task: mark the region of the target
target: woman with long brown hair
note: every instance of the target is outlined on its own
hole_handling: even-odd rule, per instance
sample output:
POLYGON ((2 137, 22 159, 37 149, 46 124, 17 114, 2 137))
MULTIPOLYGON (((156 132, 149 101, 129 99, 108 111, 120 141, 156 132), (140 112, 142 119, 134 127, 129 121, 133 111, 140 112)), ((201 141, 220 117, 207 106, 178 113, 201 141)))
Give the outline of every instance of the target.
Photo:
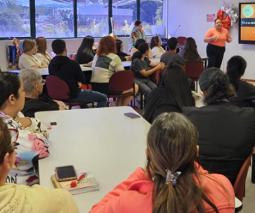
POLYGON ((104 212, 105 213, 123 212, 142 213, 184 213, 195 212, 204 213, 209 212, 234 213, 234 201, 235 197, 233 189, 227 178, 222 175, 216 174, 208 174, 196 161, 198 150, 197 144, 198 136, 197 131, 191 122, 184 116, 178 113, 163 113, 155 120, 150 129, 148 134, 146 155, 147 153, 147 164, 146 169, 139 168, 126 180, 120 184, 103 198, 100 202, 93 207, 90 213, 104 212))
POLYGON ((42 37, 37 37, 39 38, 36 38, 37 51, 36 56, 41 62, 41 66, 44 67, 48 67, 49 64, 52 58, 47 51, 47 43, 46 38, 42 37))

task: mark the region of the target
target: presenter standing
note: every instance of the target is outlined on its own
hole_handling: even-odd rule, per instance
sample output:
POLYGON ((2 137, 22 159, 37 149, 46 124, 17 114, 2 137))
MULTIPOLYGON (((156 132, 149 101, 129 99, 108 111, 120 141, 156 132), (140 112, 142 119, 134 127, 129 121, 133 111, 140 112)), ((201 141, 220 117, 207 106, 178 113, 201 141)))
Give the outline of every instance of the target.
POLYGON ((146 36, 143 29, 142 22, 138 20, 136 21, 135 22, 133 30, 132 28, 131 36, 133 44, 133 47, 134 45, 138 39, 142 39, 146 40, 146 36))
POLYGON ((226 42, 230 42, 233 40, 232 39, 228 30, 223 27, 222 22, 220 19, 216 19, 215 22, 215 26, 207 31, 205 35, 204 41, 207 43, 208 43, 206 51, 207 52, 208 62, 208 67, 216 67, 220 68, 224 55, 225 50, 225 46, 226 42))

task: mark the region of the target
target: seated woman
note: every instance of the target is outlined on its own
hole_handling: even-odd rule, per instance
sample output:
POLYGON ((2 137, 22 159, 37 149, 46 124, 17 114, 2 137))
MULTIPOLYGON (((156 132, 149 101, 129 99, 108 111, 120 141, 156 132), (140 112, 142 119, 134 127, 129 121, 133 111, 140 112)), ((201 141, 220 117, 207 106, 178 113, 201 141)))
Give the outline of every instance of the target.
POLYGON ((183 51, 180 52, 179 55, 182 56, 185 62, 200 61, 202 62, 202 60, 199 54, 198 55, 197 46, 195 41, 192 37, 188 37, 190 38, 187 38, 183 51))
POLYGON ((145 111, 143 116, 148 122, 152 123, 155 118, 160 114, 164 112, 182 112, 182 108, 185 106, 195 106, 194 100, 192 96, 190 83, 181 66, 171 62, 168 66, 163 75, 161 83, 158 88, 154 89, 149 96, 147 102, 145 106, 145 111))
POLYGON ((94 55, 95 57, 95 53, 93 49, 94 39, 92 36, 87 36, 85 37, 84 37, 80 46, 78 49, 76 56, 76 61, 80 64, 87 64, 93 61, 94 55))
POLYGON ((152 58, 160 59, 162 55, 163 53, 164 55, 165 51, 161 45, 162 45, 161 40, 159 36, 155 36, 151 38, 151 41, 150 46, 152 54, 152 58))
POLYGON ((47 42, 45 38, 43 37, 38 37, 37 39, 36 37, 37 52, 35 56, 41 61, 41 67, 46 68, 48 68, 48 66, 52 58, 47 51, 47 42))
POLYGON ((20 78, 23 83, 25 94, 25 104, 22 113, 26 116, 30 117, 34 117, 35 112, 42 111, 59 110, 63 110, 68 109, 68 105, 67 107, 62 101, 53 100, 48 97, 44 96, 39 96, 42 94, 45 81, 41 76, 39 72, 35 70, 30 70, 26 69, 28 70, 22 70, 20 74, 20 78))
POLYGON ((233 213, 235 208, 235 195, 232 187, 227 178, 219 174, 211 174, 206 171, 196 162, 198 149, 197 144, 198 134, 195 128, 189 120, 181 114, 175 113, 163 113, 153 123, 149 131, 147 139, 147 147, 146 151, 147 161, 146 169, 141 168, 137 168, 135 172, 130 175, 128 179, 119 184, 91 209, 90 213, 109 213, 130 212, 148 213, 155 212, 162 213, 197 212, 210 212, 233 213))
POLYGON ((222 174, 229 178, 232 184, 234 184, 240 168, 247 157, 252 153, 252 149, 255 144, 255 112, 253 108, 241 108, 232 104, 229 100, 234 94, 234 90, 227 76, 218 68, 209 68, 201 74, 199 81, 200 87, 204 95, 204 101, 206 106, 199 108, 189 107, 185 107, 183 111, 195 125, 199 132, 199 159, 203 167, 207 169, 208 171, 222 174))
POLYGON ((131 59, 131 58, 127 53, 123 52, 123 43, 120 39, 116 39, 116 54, 120 57, 121 61, 127 61, 131 59))
POLYGON ((139 45, 138 50, 132 57, 131 69, 135 74, 135 81, 138 86, 139 86, 139 89, 145 96, 146 101, 148 97, 152 90, 156 88, 157 86, 150 78, 153 74, 159 71, 161 71, 161 64, 159 64, 151 69, 150 64, 150 60, 148 59, 149 47, 147 43, 143 43, 139 45))
POLYGON ((37 185, 35 185, 32 187, 21 185, 6 183, 5 181, 10 173, 10 169, 15 167, 16 158, 15 151, 15 144, 11 144, 11 136, 5 123, 4 123, 0 117, 0 200, 1 212, 8 212, 23 213, 27 212, 34 213, 43 213, 47 212, 64 213, 70 213, 68 212, 78 213, 78 210, 72 198, 70 193, 65 190, 59 189, 50 189, 37 185))
POLYGON ((7 124, 12 136, 12 142, 16 144, 16 167, 13 167, 7 177, 7 182, 20 183, 24 184, 31 185, 38 182, 38 174, 37 172, 38 158, 44 158, 49 155, 48 148, 48 132, 41 130, 41 123, 37 119, 25 117, 20 117, 19 112, 23 109, 25 100, 25 94, 23 84, 16 75, 5 73, 0 73, 0 118, 7 124))
MULTIPOLYGON (((91 80, 93 90, 106 94, 108 94, 109 85, 109 81, 114 72, 123 71, 124 71, 124 68, 118 55, 116 55, 116 44, 115 39, 111 36, 106 36, 101 39, 97 50, 97 54, 96 54, 92 63, 92 70, 93 68, 91 80)), ((117 105, 128 105, 132 98, 132 96, 128 96, 123 98, 122 98, 117 101, 117 105)), ((127 93, 134 89, 133 88, 129 88, 131 89, 123 92, 123 93, 127 93)), ((139 90, 138 89, 136 85, 135 87, 135 91, 139 90)))
POLYGON ((234 87, 236 91, 237 96, 232 99, 233 102, 242 107, 255 107, 255 86, 249 83, 242 80, 241 81, 241 77, 244 75, 247 64, 246 60, 243 57, 239 56, 232 56, 234 57, 230 58, 227 64, 227 74, 229 78, 231 83, 234 87))
POLYGON ((36 49, 36 44, 33 40, 25 39, 23 42, 23 52, 21 56, 19 57, 19 61, 18 65, 20 69, 28 69, 32 68, 35 69, 42 68, 42 62, 35 55, 37 50, 36 49))

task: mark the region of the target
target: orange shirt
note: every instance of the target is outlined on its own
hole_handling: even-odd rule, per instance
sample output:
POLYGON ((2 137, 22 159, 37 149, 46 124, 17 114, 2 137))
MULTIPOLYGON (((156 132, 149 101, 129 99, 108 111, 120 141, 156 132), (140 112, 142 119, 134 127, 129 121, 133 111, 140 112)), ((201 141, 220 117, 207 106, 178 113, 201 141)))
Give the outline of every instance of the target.
POLYGON ((209 29, 206 33, 205 36, 205 38, 209 38, 215 36, 216 36, 219 38, 215 41, 207 42, 210 44, 217 46, 224 47, 226 42, 230 42, 228 40, 229 33, 227 29, 223 28, 222 29, 220 32, 213 27, 214 28, 209 29))
MULTIPOLYGON (((110 192, 98 203, 91 208, 90 213, 133 213, 152 213, 152 196, 154 184, 142 168, 138 168, 134 173, 129 176, 129 178, 124 181, 117 186, 110 192)), ((235 208, 235 196, 232 185, 227 178, 222 175, 218 174, 210 174, 200 166, 196 164, 199 176, 198 185, 203 188, 204 191, 208 197, 215 205, 221 213, 233 213, 235 208)), ((210 206, 205 202, 204 203, 205 213, 214 212, 211 206, 210 206)))

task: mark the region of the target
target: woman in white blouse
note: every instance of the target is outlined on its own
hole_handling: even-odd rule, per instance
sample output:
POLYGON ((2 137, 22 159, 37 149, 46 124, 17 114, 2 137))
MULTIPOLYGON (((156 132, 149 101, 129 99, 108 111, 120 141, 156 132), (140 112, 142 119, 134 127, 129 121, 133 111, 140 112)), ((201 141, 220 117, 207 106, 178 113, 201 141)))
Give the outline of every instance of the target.
POLYGON ((161 45, 161 38, 160 40, 159 36, 156 36, 152 37, 150 46, 152 54, 152 58, 157 58, 159 59, 164 52, 165 54, 165 51, 161 45))
POLYGON ((23 52, 19 59, 19 68, 22 69, 29 69, 33 68, 36 69, 41 68, 43 67, 41 61, 35 56, 36 52, 36 44, 33 40, 25 39, 23 42, 23 52))
POLYGON ((43 37, 40 37, 36 38, 37 51, 36 56, 41 62, 41 66, 44 67, 48 67, 49 64, 52 58, 47 51, 47 42, 45 38, 43 37))

